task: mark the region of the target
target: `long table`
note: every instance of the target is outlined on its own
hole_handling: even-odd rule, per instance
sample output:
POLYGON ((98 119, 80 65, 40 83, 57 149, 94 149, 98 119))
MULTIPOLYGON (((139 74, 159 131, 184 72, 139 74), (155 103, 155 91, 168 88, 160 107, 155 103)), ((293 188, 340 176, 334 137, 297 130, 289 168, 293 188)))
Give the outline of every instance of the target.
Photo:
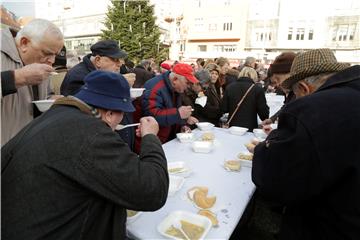
MULTIPOLYGON (((255 187, 251 180, 251 168, 244 167, 238 172, 230 172, 225 170, 223 166, 224 160, 230 160, 235 159, 239 152, 247 150, 244 144, 250 142, 254 135, 248 131, 244 136, 231 135, 228 129, 215 128, 211 131, 215 134, 214 149, 209 153, 196 153, 191 149, 191 143, 181 143, 175 139, 163 145, 168 162, 183 161, 190 167, 192 171, 191 175, 187 177, 181 189, 172 196, 168 198, 166 203, 160 210, 153 212, 144 212, 133 222, 127 225, 127 229, 130 236, 136 239, 166 239, 157 231, 157 227, 165 217, 173 211, 182 210, 197 213, 198 209, 194 205, 186 196, 189 189, 195 186, 205 186, 209 188, 209 195, 216 195, 217 200, 212 210, 216 212, 219 222, 219 227, 211 229, 205 239, 228 239, 234 230, 255 190, 255 187)), ((200 138, 203 132, 198 130, 194 130, 196 138, 200 138)))

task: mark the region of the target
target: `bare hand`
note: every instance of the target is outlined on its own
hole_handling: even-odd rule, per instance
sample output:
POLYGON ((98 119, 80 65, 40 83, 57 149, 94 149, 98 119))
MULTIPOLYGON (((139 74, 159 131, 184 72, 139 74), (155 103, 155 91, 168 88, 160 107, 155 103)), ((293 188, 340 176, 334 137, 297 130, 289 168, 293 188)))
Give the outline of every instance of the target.
POLYGON ((187 120, 187 124, 192 125, 193 125, 199 122, 200 121, 196 118, 192 116, 190 116, 187 120))
POLYGON ((178 108, 178 109, 181 119, 187 119, 191 116, 192 112, 192 107, 190 106, 182 106, 178 108))
POLYGON ((266 119, 259 124, 263 126, 265 125, 272 124, 273 123, 271 119, 266 119))
POLYGON ((264 131, 267 135, 273 130, 270 124, 268 125, 263 125, 263 129, 264 131))
POLYGON ((128 82, 130 87, 132 87, 136 79, 136 74, 134 73, 126 73, 128 74, 123 74, 123 75, 128 82))
POLYGON ((51 72, 54 72, 54 69, 50 66, 46 64, 34 63, 25 66, 21 68, 14 71, 16 88, 17 88, 28 85, 37 85, 41 83, 48 78, 51 72))
POLYGON ((182 133, 191 133, 192 132, 191 128, 185 125, 185 126, 182 127, 181 130, 182 133))
POLYGON ((148 134, 152 134, 157 135, 157 134, 159 130, 159 126, 155 118, 149 116, 147 117, 142 117, 140 120, 140 124, 139 126, 136 130, 136 135, 139 137, 143 137, 148 134))

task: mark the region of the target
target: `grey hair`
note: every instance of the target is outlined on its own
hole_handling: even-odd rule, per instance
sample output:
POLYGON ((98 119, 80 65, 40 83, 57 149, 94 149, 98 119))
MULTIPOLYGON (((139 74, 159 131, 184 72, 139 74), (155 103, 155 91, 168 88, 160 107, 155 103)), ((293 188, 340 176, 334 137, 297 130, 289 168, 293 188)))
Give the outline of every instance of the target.
POLYGON ((250 66, 251 64, 256 62, 256 59, 253 57, 247 57, 245 60, 244 66, 245 65, 246 66, 250 66))
POLYGON ((37 43, 41 42, 41 41, 47 33, 50 35, 59 39, 63 39, 63 35, 59 28, 53 23, 47 20, 43 19, 34 19, 22 28, 17 34, 15 39, 19 44, 21 37, 26 37, 37 43))
MULTIPOLYGON (((302 80, 309 84, 315 87, 315 89, 317 89, 326 82, 326 80, 330 78, 331 76, 335 74, 335 72, 325 72, 327 73, 323 73, 307 77, 304 79, 302 80)), ((297 89, 299 86, 299 81, 295 83, 292 88, 295 89, 297 89)))
POLYGON ((141 60, 140 64, 139 65, 143 67, 145 67, 147 65, 151 65, 151 62, 148 60, 141 60))
POLYGON ((170 73, 170 78, 176 77, 181 80, 186 80, 187 81, 186 77, 183 76, 175 73, 173 72, 170 73))

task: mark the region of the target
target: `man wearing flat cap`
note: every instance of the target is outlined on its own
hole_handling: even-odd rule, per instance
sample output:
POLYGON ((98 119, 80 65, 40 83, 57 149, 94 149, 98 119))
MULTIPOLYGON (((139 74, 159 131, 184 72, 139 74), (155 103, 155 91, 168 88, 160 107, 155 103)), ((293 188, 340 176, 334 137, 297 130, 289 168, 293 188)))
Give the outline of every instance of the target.
POLYGON ((122 64, 124 64, 124 59, 128 56, 125 52, 120 49, 116 41, 112 40, 103 40, 98 42, 91 46, 91 53, 85 56, 82 61, 71 69, 66 75, 60 89, 62 95, 66 96, 76 94, 80 89, 84 83, 84 77, 89 73, 95 70, 102 70, 115 72, 119 72, 122 64))
MULTIPOLYGON (((198 80, 194 77, 192 68, 190 65, 182 63, 177 63, 173 68, 171 72, 169 71, 155 77, 147 81, 144 86, 145 90, 141 102, 141 106, 137 106, 137 110, 135 119, 141 116, 152 116, 156 119, 160 126, 158 136, 163 143, 173 139, 180 130, 181 126, 187 124, 192 125, 199 121, 196 118, 191 116, 192 112, 192 106, 182 106, 180 94, 184 92, 191 84, 198 83, 198 80)), ((139 140, 137 137, 135 144, 135 149, 139 150, 139 140)))
POLYGON ((330 49, 314 49, 295 56, 290 72, 290 76, 282 84, 284 88, 291 89, 295 94, 297 99, 286 105, 279 116, 278 129, 271 131, 266 140, 255 147, 254 152, 252 174, 252 180, 256 184, 258 192, 271 201, 285 205, 286 207, 279 239, 303 240, 308 239, 324 240, 341 239, 359 239, 360 233, 360 142, 357 138, 360 134, 360 66, 356 65, 351 67, 347 64, 339 63, 330 49))
POLYGON ((142 139, 142 143, 140 156, 132 152, 124 141, 113 131, 125 112, 131 112, 135 110, 131 103, 129 85, 125 78, 120 74, 103 71, 94 71, 84 78, 85 84, 76 95, 58 99, 50 109, 28 125, 2 148, 2 239, 76 239, 97 240, 102 239, 117 240, 126 238, 126 209, 138 211, 154 211, 162 207, 166 202, 169 184, 166 158, 157 135, 159 126, 153 117, 142 117, 137 133, 142 139))
MULTIPOLYGON (((86 75, 93 71, 97 70, 101 70, 114 72, 119 73, 121 65, 124 64, 124 59, 128 56, 125 52, 120 49, 116 41, 112 40, 101 40, 90 47, 92 53, 85 56, 82 61, 71 69, 66 75, 61 85, 60 90, 61 94, 65 96, 72 95, 76 94, 84 84, 84 79, 86 75)), ((123 130, 119 131, 120 136, 127 142, 131 149, 133 148, 134 140, 134 132, 132 128, 128 128, 123 130)), ((125 113, 123 120, 121 124, 124 125, 132 123, 132 114, 125 113)), ((135 80, 135 74, 131 73, 129 74, 124 74, 124 76, 128 81, 131 87, 135 80)))

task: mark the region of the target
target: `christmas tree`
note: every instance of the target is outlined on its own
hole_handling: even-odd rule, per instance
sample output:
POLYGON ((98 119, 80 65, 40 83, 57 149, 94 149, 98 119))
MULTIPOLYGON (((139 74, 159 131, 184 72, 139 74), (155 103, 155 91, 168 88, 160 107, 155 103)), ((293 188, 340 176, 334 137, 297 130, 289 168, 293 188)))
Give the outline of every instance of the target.
POLYGON ((109 7, 105 23, 106 29, 102 30, 102 39, 112 39, 118 41, 121 49, 125 50, 128 53, 129 59, 137 63, 143 59, 155 58, 157 60, 166 59, 166 50, 162 48, 160 41, 160 29, 155 23, 154 6, 150 4, 148 0, 136 1, 126 1, 112 0, 112 6, 109 7))

